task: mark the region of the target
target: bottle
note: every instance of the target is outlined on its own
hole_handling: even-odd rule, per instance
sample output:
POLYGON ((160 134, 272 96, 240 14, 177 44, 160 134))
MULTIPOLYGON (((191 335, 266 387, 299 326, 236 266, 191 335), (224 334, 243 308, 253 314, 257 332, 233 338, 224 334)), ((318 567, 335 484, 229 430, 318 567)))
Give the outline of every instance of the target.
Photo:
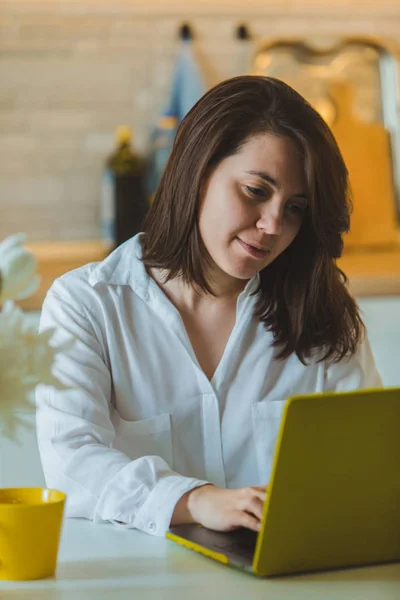
POLYGON ((172 114, 161 115, 158 121, 157 126, 153 135, 148 184, 148 193, 151 199, 154 196, 170 154, 173 145, 179 121, 176 116, 172 114))
POLYGON ((114 152, 108 157, 103 177, 101 196, 101 233, 103 241, 113 249, 140 231, 145 216, 148 209, 148 204, 145 197, 144 162, 140 156, 132 149, 132 133, 130 128, 126 126, 119 126, 116 131, 117 146, 114 152))

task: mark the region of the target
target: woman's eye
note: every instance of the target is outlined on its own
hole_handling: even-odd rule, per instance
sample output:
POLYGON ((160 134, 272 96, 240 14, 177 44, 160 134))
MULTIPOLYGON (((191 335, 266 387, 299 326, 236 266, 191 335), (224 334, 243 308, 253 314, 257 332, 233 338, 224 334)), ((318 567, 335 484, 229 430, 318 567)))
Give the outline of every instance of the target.
POLYGON ((303 205, 293 204, 288 204, 286 207, 289 211, 295 214, 303 214, 305 211, 305 207, 301 206, 303 205))
POLYGON ((265 195, 265 191, 261 188, 253 187, 249 186, 245 186, 246 191, 248 191, 251 195, 256 196, 263 196, 265 195))

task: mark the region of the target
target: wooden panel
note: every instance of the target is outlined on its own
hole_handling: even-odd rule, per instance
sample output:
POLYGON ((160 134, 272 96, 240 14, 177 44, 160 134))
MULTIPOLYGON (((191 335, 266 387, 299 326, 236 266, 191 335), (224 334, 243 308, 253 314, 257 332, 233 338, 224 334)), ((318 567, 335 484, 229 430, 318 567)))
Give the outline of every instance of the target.
POLYGON ((351 89, 346 85, 338 82, 333 84, 330 90, 337 108, 338 119, 331 127, 339 145, 348 168, 353 197, 354 209, 351 219, 351 231, 346 237, 346 248, 356 248, 387 247, 395 243, 398 238, 398 227, 396 215, 393 178, 392 173, 389 134, 378 124, 366 123, 359 121, 352 112, 352 96, 351 89))

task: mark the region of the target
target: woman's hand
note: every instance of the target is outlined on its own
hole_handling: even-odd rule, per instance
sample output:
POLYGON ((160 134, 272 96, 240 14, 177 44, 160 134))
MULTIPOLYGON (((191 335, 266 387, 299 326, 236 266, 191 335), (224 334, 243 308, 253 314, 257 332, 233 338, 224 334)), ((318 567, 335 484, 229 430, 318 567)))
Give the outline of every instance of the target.
POLYGON ((257 532, 260 528, 264 502, 266 497, 266 486, 258 486, 233 489, 226 489, 209 484, 190 490, 177 502, 170 525, 194 522, 198 523, 210 529, 221 531, 230 531, 240 527, 244 527, 257 532))

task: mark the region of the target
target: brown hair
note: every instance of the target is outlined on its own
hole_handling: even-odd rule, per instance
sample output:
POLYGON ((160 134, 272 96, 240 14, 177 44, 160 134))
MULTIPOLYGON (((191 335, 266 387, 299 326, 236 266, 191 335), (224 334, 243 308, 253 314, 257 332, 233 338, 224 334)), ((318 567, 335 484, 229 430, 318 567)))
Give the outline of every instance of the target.
POLYGON ((224 81, 206 93, 188 113, 178 129, 172 151, 144 226, 142 258, 145 266, 167 270, 166 281, 180 275, 186 283, 196 284, 207 293, 213 293, 206 276, 210 257, 201 239, 198 220, 199 203, 203 186, 211 170, 227 157, 236 153, 252 135, 264 132, 291 138, 298 145, 303 157, 309 203, 301 229, 289 247, 261 272, 255 314, 273 334, 275 346, 279 348, 278 358, 285 358, 294 352, 302 362, 322 349, 321 359, 330 357, 336 361, 355 352, 364 330, 356 302, 349 293, 345 284, 347 279, 334 260, 341 256, 343 245, 342 235, 349 229, 350 198, 349 194, 348 173, 338 146, 327 124, 303 97, 281 80, 261 76, 242 76, 224 81))

